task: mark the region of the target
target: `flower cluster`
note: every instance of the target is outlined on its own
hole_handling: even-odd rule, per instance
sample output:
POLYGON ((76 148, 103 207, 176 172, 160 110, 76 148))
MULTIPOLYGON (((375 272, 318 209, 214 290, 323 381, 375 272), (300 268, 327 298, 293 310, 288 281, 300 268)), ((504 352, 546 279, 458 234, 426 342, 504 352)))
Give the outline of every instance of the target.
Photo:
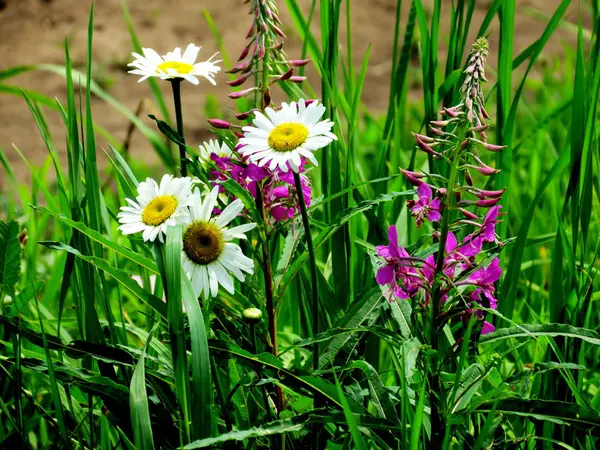
POLYGON ((219 284, 230 293, 234 293, 233 276, 243 282, 246 274, 253 274, 254 261, 244 255, 239 245, 231 242, 235 239, 246 239, 245 233, 253 229, 257 224, 249 223, 228 228, 228 226, 243 210, 243 203, 238 199, 226 206, 219 214, 215 214, 219 189, 215 187, 203 197, 191 178, 175 178, 170 175, 164 175, 159 184, 150 177, 138 185, 138 195, 135 200, 127 199, 128 206, 123 206, 118 216, 121 232, 126 235, 141 233, 144 241, 155 241, 164 242, 168 226, 184 225, 183 238, 182 264, 197 294, 205 297, 216 296, 219 284))
POLYGON ((439 249, 425 258, 414 257, 399 245, 396 227, 391 225, 388 232, 389 245, 377 247, 377 254, 383 261, 376 274, 376 281, 384 287, 387 298, 411 299, 426 307, 436 305, 437 320, 457 315, 443 313, 452 310, 466 320, 474 315, 483 321, 481 332, 485 334, 494 330, 494 326, 485 320, 483 309, 473 306, 496 309, 495 285, 502 273, 498 258, 482 257, 487 245, 502 246, 495 230, 502 209, 499 203, 505 190, 492 191, 476 188, 470 170, 475 170, 486 177, 499 171, 483 163, 478 153, 480 149, 495 152, 505 147, 488 143, 486 119, 490 118, 485 109, 481 83, 485 81, 484 65, 488 52, 487 40, 480 38, 473 46, 465 73, 465 80, 460 90, 462 97, 458 105, 441 110, 444 120, 433 120, 430 125, 431 136, 414 134, 417 147, 435 159, 444 159, 451 167, 448 179, 440 175, 427 177, 424 173, 401 170, 408 181, 417 188, 417 199, 409 201, 407 205, 418 226, 427 223, 431 224, 433 240, 439 242, 439 249), (488 209, 484 215, 479 209, 488 209))
MULTIPOLYGON (((271 218, 276 222, 293 218, 299 211, 297 195, 291 171, 282 171, 277 168, 273 170, 248 162, 248 158, 242 156, 240 152, 231 150, 226 144, 220 144, 212 139, 200 146, 200 153, 199 162, 207 174, 213 186, 219 186, 220 182, 233 179, 256 199, 261 194, 263 203, 271 218)), ((310 207, 312 191, 309 178, 304 171, 304 167, 300 167, 301 172, 302 192, 306 205, 310 207)), ((225 193, 225 189, 220 187, 221 193, 225 193)))

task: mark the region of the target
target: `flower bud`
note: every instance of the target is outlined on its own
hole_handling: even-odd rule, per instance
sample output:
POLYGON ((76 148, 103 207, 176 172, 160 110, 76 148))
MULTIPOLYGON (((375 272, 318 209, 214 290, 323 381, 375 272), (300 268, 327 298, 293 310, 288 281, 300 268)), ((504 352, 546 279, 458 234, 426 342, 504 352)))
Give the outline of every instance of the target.
POLYGON ((447 126, 450 122, 449 120, 444 120, 446 121, 431 121, 430 124, 435 126, 438 127, 443 127, 447 126))
POLYGON ((273 50, 278 51, 282 49, 283 47, 283 42, 279 42, 270 48, 273 50))
POLYGON ((240 62, 232 67, 233 68, 227 71, 225 72, 227 73, 236 73, 238 72, 247 70, 249 68, 252 61, 252 57, 250 59, 240 62))
POLYGON ((489 151, 496 152, 500 151, 506 148, 506 146, 497 145, 488 143, 476 139, 472 139, 476 142, 482 146, 487 150, 489 151))
POLYGON ((470 186, 472 186, 474 185, 474 181, 468 169, 465 169, 465 175, 464 173, 466 183, 470 186))
POLYGON ((228 129, 232 126, 229 122, 219 119, 208 119, 208 123, 215 128, 220 129, 228 129))
POLYGON ((459 116, 459 112, 454 108, 443 108, 442 114, 445 115, 447 115, 453 118, 457 117, 459 116))
POLYGON ((465 218, 473 220, 477 220, 478 218, 479 217, 475 214, 463 208, 458 208, 465 218))
POLYGON ((485 124, 484 125, 480 125, 475 127, 470 128, 468 131, 470 132, 474 132, 479 133, 483 132, 489 128, 489 125, 485 124))
POLYGON ((306 80, 307 77, 303 76, 291 76, 288 81, 299 84, 306 80))
POLYGON ((306 65, 307 64, 312 60, 310 59, 305 59, 301 60, 291 60, 287 62, 292 66, 297 67, 301 67, 306 65))
POLYGON ((441 158, 441 154, 437 152, 431 147, 420 139, 418 136, 415 136, 416 142, 419 148, 426 153, 436 156, 440 156, 441 158))
POLYGON ((437 135, 438 136, 443 136, 446 134, 441 130, 432 126, 430 126, 430 129, 432 133, 437 135))
POLYGON ((286 36, 280 28, 275 25, 272 26, 274 32, 281 37, 285 39, 286 37, 286 36))
POLYGON ((245 90, 239 91, 238 91, 227 94, 229 98, 233 99, 237 99, 242 98, 257 90, 256 86, 245 90))
POLYGON ((242 76, 234 80, 225 82, 227 83, 227 84, 233 87, 236 87, 241 85, 246 81, 249 76, 250 75, 244 75, 246 76, 242 76))
POLYGON ((256 308, 248 308, 243 311, 242 316, 245 322, 246 322, 250 324, 256 324, 260 322, 262 318, 262 312, 260 309, 256 308))
POLYGON ((287 80, 291 78, 295 69, 291 68, 277 79, 280 81, 287 80))
POLYGON ((27 229, 25 228, 19 233, 18 238, 18 239, 21 245, 24 246, 27 244, 28 238, 27 233, 27 229))
POLYGON ((503 190, 493 190, 495 191, 487 190, 479 190, 478 195, 478 197, 482 198, 496 198, 501 197, 504 193, 506 189, 506 188, 501 189, 503 190))
POLYGON ((501 199, 501 197, 497 197, 497 198, 488 199, 476 201, 475 206, 482 207, 491 207, 496 205, 501 199))
POLYGON ((235 117, 239 120, 245 120, 249 117, 252 112, 256 110, 257 109, 253 109, 251 110, 246 112, 238 113, 234 113, 235 117))
POLYGON ((248 39, 253 36, 254 32, 254 24, 253 22, 246 36, 246 39, 248 39))
POLYGON ((419 179, 421 178, 425 175, 414 172, 409 171, 402 169, 400 169, 401 173, 407 178, 412 185, 416 186, 420 186, 423 182, 423 181, 419 179))
POLYGON ((470 145, 470 141, 468 138, 461 142, 461 149, 466 149, 470 145))
POLYGON ((249 52, 250 46, 250 44, 248 44, 242 51, 239 57, 238 56, 238 61, 245 59, 249 52))
POLYGON ((417 138, 417 137, 422 141, 426 143, 431 143, 435 142, 435 139, 428 136, 416 133, 412 133, 415 138, 417 138))
POLYGON ((270 105, 271 101, 270 89, 269 91, 268 87, 265 91, 263 99, 264 101, 264 105, 266 106, 270 105))

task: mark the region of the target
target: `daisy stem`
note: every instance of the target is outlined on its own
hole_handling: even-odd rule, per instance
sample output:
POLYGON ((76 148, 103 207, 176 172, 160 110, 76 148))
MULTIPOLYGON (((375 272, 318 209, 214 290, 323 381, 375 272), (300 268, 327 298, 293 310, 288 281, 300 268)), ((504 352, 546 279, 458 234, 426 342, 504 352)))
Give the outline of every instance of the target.
MULTIPOLYGON (((270 256, 268 241, 269 241, 268 232, 263 232, 261 237, 262 245, 263 270, 265 286, 266 305, 268 320, 268 327, 271 340, 270 346, 272 355, 277 357, 278 353, 277 336, 277 320, 274 302, 273 273, 272 275, 272 262, 270 256)), ((261 213, 263 223, 267 224, 267 216, 262 196, 258 189, 256 201, 257 207, 261 213)), ((276 405, 278 413, 282 411, 284 402, 283 397, 283 392, 280 386, 276 386, 276 405)), ((258 352, 254 334, 254 328, 252 328, 252 336, 255 352, 258 352)), ((268 402, 266 405, 268 409, 268 402)))
MULTIPOLYGON (((319 333, 319 306, 316 263, 308 215, 302 188, 302 185, 299 173, 293 172, 296 190, 302 217, 308 251, 309 255, 311 278, 312 294, 312 311, 313 317, 312 319, 313 337, 319 333)), ((313 346, 313 370, 318 370, 319 364, 319 343, 315 342, 313 346)))
POLYGON ((187 176, 187 159, 185 142, 183 124, 181 101, 181 79, 175 78, 171 80, 173 94, 175 111, 176 115, 177 131, 181 139, 181 143, 179 143, 179 147, 181 170, 182 176, 187 176))

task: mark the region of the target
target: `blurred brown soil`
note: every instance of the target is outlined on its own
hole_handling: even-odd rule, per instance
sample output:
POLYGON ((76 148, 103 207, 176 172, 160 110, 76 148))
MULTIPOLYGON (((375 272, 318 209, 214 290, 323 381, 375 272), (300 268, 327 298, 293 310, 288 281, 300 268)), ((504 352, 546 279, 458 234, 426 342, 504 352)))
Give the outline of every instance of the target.
MULTIPOLYGON (((64 63, 64 38, 68 38, 75 67, 83 68, 85 63, 87 27, 90 0, 4 0, 4 8, 0 10, 0 70, 17 65, 64 63)), ((246 5, 240 0, 127 0, 142 45, 164 53, 177 46, 185 47, 190 41, 203 46, 199 57, 207 58, 218 50, 204 17, 204 10, 208 9, 220 32, 230 58, 235 59, 243 47, 245 35, 250 23, 246 5)), ((109 94, 134 112, 145 98, 141 117, 153 128, 146 114, 157 112, 147 83, 137 83, 137 77, 126 74, 126 65, 131 59, 132 48, 121 12, 120 0, 95 0, 93 77, 105 87, 109 94)), ((375 113, 384 112, 387 106, 396 0, 353 0, 352 4, 353 62, 358 71, 367 47, 371 43, 371 57, 363 94, 363 103, 375 113)), ((37 168, 47 157, 47 152, 24 100, 19 97, 0 94, 0 146, 6 152, 18 179, 26 183, 29 178, 28 170, 12 147, 14 143, 37 168)), ((184 116, 188 143, 199 144, 209 136, 204 115, 206 93, 214 94, 222 105, 233 106, 233 102, 227 98, 226 75, 221 72, 217 78, 218 85, 215 89, 205 81, 198 87, 184 83, 184 116)), ((546 22, 531 11, 537 11, 549 17, 557 7, 560 0, 517 0, 515 52, 521 51, 541 36, 546 22)), ((51 98, 57 98, 64 102, 66 95, 64 78, 48 72, 35 71, 4 81, 8 84, 38 91, 51 98)), ((105 102, 95 98, 93 104, 94 119, 122 142, 125 138, 129 124, 126 118, 105 102)), ((64 132, 60 116, 54 111, 44 108, 61 158, 65 157, 64 132)), ((545 55, 561 57, 565 45, 572 46, 575 40, 573 31, 561 30, 548 45, 545 55)), ((134 133, 130 146, 133 156, 148 161, 156 160, 148 144, 139 133, 134 133)), ((292 58, 300 58, 302 42, 291 26, 287 26, 286 52, 292 58)), ((473 18, 474 30, 479 26, 492 0, 477 0, 477 8, 473 18)), ((499 38, 496 18, 490 37, 492 52, 490 63, 493 68, 496 64, 497 42, 499 38)), ((566 17, 569 22, 577 23, 577 2, 573 2, 566 17)), ((278 5, 285 24, 292 24, 283 1, 278 5)), ((341 52, 344 53, 345 25, 341 25, 341 52)), ((308 12, 311 0, 300 0, 303 11, 308 12)), ((402 17, 405 21, 410 1, 404 0, 402 17)), ((0 187, 6 182, 4 170, 0 167, 0 187)), ((416 83, 411 96, 418 98, 421 94, 416 83)), ((105 139, 98 137, 98 147, 106 147, 105 139)), ((318 16, 314 16, 314 31, 318 33, 318 16)), ((169 101, 168 83, 161 83, 169 101)), ((313 85, 318 87, 319 83, 312 70, 313 85)), ((450 8, 450 0, 443 0, 447 12, 450 8)), ((442 21, 446 28, 449 17, 443 16, 442 21)))

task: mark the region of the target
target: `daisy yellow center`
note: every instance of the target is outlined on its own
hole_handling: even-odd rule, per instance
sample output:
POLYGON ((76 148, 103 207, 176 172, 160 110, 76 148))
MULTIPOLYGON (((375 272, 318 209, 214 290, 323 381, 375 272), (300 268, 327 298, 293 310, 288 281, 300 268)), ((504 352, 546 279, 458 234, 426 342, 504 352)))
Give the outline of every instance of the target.
POLYGON ((165 61, 158 66, 157 69, 165 73, 169 73, 168 70, 171 69, 175 71, 180 74, 188 74, 192 72, 194 68, 193 65, 181 62, 171 61, 165 61))
POLYGON ((197 221, 189 225, 184 232, 183 239, 183 248, 187 256, 195 263, 201 265, 207 265, 217 260, 223 252, 225 243, 222 232, 219 227, 212 223, 201 221, 197 221))
POLYGON ((281 152, 286 152, 294 150, 306 142, 309 134, 307 127, 299 123, 284 123, 276 126, 270 133, 268 139, 269 146, 275 150, 281 152))
POLYGON ((163 223, 176 211, 178 203, 177 199, 172 196, 165 195, 154 198, 144 209, 142 213, 142 220, 144 224, 152 226, 157 226, 163 223))

